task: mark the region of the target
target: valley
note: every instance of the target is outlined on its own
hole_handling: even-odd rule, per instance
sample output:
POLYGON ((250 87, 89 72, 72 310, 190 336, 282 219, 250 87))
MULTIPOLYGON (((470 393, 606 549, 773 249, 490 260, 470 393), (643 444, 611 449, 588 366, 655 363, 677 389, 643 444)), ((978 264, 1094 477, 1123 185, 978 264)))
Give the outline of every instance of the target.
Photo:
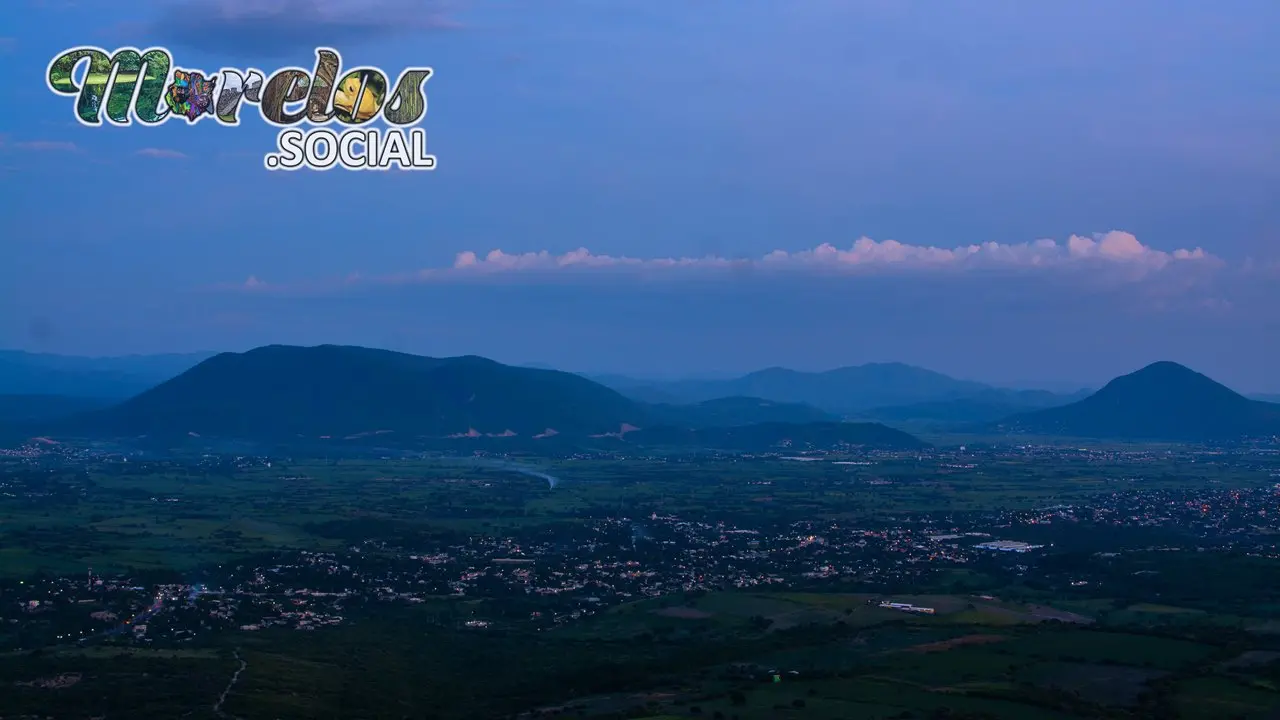
POLYGON ((0 582, 0 681, 13 683, 18 707, 64 708, 126 700, 155 714, 213 707, 242 660, 245 667, 218 709, 237 717, 326 717, 351 703, 391 715, 397 703, 429 705, 437 717, 550 717, 779 717, 969 717, 1170 717, 1171 708, 1230 705, 1249 718, 1275 706, 1266 657, 1280 657, 1269 620, 1280 561, 1279 453, 1270 449, 1009 447, 891 451, 532 457, 349 457, 327 461, 283 456, 129 455, 40 443, 19 448, 4 458, 0 526, 5 572, 0 582), (474 674, 481 657, 504 658, 502 671, 474 674), (432 668, 425 686, 409 681, 407 667, 432 668), (365 657, 359 664, 336 664, 333 654, 365 657))
POLYGON ((0 458, 0 678, 17 713, 264 718, 370 717, 501 718, 1013 718, 1269 718, 1280 706, 1280 637, 1273 621, 1280 572, 1280 456, 1268 406, 1173 363, 1157 363, 1078 396, 974 387, 931 373, 911 404, 858 409, 850 378, 867 371, 880 403, 909 366, 842 372, 811 403, 779 386, 796 379, 781 372, 724 389, 763 393, 653 403, 570 373, 508 366, 475 357, 437 359, 362 348, 272 346, 211 358, 125 401, 15 400, 0 458))

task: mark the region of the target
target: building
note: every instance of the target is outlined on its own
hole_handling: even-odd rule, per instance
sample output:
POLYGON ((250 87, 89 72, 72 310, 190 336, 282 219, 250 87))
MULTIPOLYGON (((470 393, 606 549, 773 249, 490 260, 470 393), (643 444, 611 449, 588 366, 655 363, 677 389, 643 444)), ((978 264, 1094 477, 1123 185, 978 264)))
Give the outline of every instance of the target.
POLYGON ((1044 545, 1034 545, 1023 542, 999 540, 977 544, 976 547, 981 549, 1005 552, 1017 552, 1021 553, 1036 549, 1042 548, 1044 545))

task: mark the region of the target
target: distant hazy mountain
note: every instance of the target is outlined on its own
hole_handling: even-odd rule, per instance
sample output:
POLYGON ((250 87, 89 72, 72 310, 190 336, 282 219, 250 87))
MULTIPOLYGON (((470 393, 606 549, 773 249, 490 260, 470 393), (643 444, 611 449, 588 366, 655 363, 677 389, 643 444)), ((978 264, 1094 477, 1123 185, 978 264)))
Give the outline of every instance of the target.
POLYGON ((689 405, 708 399, 717 399, 721 396, 702 397, 696 393, 686 392, 684 387, 719 382, 719 380, 694 379, 666 380, 647 378, 639 378, 617 374, 584 374, 585 377, 618 391, 628 397, 641 402, 654 404, 689 405))
POLYGON ((754 397, 777 402, 808 404, 833 413, 848 413, 875 407, 892 406, 965 397, 991 388, 981 383, 958 380, 936 372, 900 363, 875 363, 820 372, 804 372, 780 368, 769 368, 730 380, 685 380, 634 385, 621 383, 614 377, 612 386, 631 397, 651 402, 675 401, 689 403, 727 397, 754 397))
POLYGON ((686 406, 695 404, 699 401, 691 400, 686 396, 674 394, 666 391, 660 387, 648 386, 641 386, 622 388, 609 384, 605 385, 619 391, 627 397, 639 402, 649 404, 686 406))
POLYGON ((0 351, 0 394, 25 395, 52 395, 78 397, 125 398, 141 392, 181 373, 210 357, 213 353, 144 355, 94 358, 14 351, 0 351))
POLYGON ((918 422, 941 426, 991 422, 1033 409, 1057 407, 1081 400, 1092 393, 1086 389, 1069 395, 1059 394, 1043 390, 1013 390, 991 388, 967 397, 869 409, 858 415, 864 418, 893 423, 918 422))
POLYGON ((1092 392, 1093 385, 1076 381, 1048 380, 1025 380, 1010 378, 1000 382, 998 387, 1045 391, 1062 396, 1076 395, 1081 393, 1092 392))
POLYGON ((51 395, 0 395, 0 423, 16 423, 34 421, 41 421, 70 416, 75 414, 108 406, 113 401, 102 398, 92 398, 51 395))
POLYGON ((1252 399, 1272 403, 1280 403, 1280 394, 1255 393, 1248 396, 1252 399))
POLYGON ((926 447, 925 443, 908 433, 876 423, 819 422, 815 423, 764 423, 734 427, 715 427, 690 430, 662 427, 638 431, 627 435, 625 439, 635 444, 653 447, 698 447, 712 449, 746 451, 828 449, 844 446, 858 446, 906 450, 926 447))
POLYGON ((650 416, 660 422, 689 427, 728 427, 762 423, 799 423, 834 422, 841 419, 812 406, 800 403, 779 403, 758 398, 742 397, 727 397, 690 405, 658 404, 648 406, 650 416))
POLYGON ((1280 405, 1251 400, 1199 373, 1173 362, 1157 362, 1133 373, 1115 379, 1088 398, 1064 406, 1016 415, 1000 422, 996 427, 1008 431, 1079 437, 1184 441, 1228 441, 1248 437, 1269 436, 1280 432, 1280 405))

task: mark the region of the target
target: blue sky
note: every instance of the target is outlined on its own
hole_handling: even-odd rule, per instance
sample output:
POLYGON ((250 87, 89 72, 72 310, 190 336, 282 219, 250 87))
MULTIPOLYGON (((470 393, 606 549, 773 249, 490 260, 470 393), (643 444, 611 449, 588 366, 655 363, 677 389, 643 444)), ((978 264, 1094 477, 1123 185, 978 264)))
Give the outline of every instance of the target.
POLYGON ((83 354, 242 349, 269 342, 366 344, 436 355, 476 353, 507 361, 647 375, 745 371, 775 364, 810 369, 893 359, 985 381, 1099 381, 1159 359, 1179 360, 1242 390, 1280 391, 1280 53, 1273 41, 1280 5, 1268 0, 1177 1, 871 0, 145 0, 126 3, 15 0, 0 35, 0 56, 14 81, 0 124, 0 205, 6 263, 0 264, 0 347, 83 354), (170 47, 180 68, 311 66, 315 45, 337 46, 347 66, 432 66, 424 128, 440 166, 432 173, 268 173, 261 164, 276 135, 250 108, 241 126, 79 127, 69 99, 45 88, 44 68, 61 50, 82 45, 170 47))

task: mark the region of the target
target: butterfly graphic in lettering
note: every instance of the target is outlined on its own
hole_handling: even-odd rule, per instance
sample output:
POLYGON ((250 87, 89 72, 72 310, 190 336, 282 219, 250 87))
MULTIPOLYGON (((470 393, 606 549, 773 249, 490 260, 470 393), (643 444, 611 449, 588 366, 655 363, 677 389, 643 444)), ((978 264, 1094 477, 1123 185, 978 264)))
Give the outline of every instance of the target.
POLYGON ((216 84, 216 78, 205 78, 200 72, 192 71, 174 70, 174 78, 165 95, 165 102, 174 114, 185 116, 192 123, 203 114, 214 112, 214 100, 213 95, 216 84))

